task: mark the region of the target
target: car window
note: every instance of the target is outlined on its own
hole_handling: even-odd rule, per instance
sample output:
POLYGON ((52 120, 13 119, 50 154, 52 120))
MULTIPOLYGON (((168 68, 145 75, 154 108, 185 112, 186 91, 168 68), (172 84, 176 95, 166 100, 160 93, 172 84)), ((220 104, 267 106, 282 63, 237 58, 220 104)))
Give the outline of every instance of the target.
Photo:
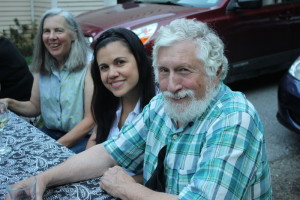
POLYGON ((199 1, 193 0, 160 0, 140 0, 136 2, 154 3, 162 3, 180 5, 186 6, 199 7, 210 7, 215 5, 221 0, 197 0, 199 1))
POLYGON ((263 5, 264 6, 278 4, 282 3, 282 0, 264 0, 262 1, 263 5))
POLYGON ((263 5, 263 6, 272 5, 286 3, 295 2, 299 2, 300 0, 264 0, 262 1, 263 5))
POLYGON ((288 2, 299 2, 300 0, 282 0, 283 3, 288 2))

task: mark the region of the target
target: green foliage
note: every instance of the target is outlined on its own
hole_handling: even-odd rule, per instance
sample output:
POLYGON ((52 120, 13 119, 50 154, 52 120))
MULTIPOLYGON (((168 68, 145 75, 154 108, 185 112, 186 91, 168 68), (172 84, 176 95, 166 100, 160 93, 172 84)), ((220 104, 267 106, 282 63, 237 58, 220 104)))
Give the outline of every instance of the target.
POLYGON ((10 25, 9 31, 3 30, 3 36, 10 38, 10 40, 14 42, 17 47, 23 55, 25 57, 31 57, 33 52, 33 48, 34 44, 33 45, 35 35, 37 31, 37 26, 33 21, 30 25, 24 24, 20 24, 18 19, 16 17, 14 20, 15 25, 10 25))

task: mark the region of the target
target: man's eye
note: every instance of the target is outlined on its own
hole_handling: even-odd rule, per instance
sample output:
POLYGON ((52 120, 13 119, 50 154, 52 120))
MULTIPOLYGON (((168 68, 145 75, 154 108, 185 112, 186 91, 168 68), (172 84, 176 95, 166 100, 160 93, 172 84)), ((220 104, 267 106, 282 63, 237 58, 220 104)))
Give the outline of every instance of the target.
POLYGON ((168 69, 164 68, 159 68, 159 72, 161 73, 165 73, 169 71, 168 69))
POLYGON ((189 70, 185 68, 181 68, 181 69, 178 70, 180 71, 189 71, 189 70))
POLYGON ((191 73, 191 71, 189 69, 185 68, 180 68, 178 71, 178 72, 186 74, 187 73, 191 73))

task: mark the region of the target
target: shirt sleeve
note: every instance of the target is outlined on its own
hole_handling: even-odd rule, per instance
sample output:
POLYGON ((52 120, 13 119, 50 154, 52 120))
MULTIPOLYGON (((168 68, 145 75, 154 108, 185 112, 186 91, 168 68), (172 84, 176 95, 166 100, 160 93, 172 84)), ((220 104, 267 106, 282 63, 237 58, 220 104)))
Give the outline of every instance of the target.
MULTIPOLYGON (((256 185, 260 186, 260 182, 267 181, 270 180, 261 180, 269 178, 262 175, 266 172, 262 170, 269 168, 262 165, 267 165, 266 158, 262 158, 264 150, 264 145, 263 128, 258 119, 254 119, 251 115, 245 112, 236 112, 216 120, 208 130, 205 142, 201 150, 201 155, 197 165, 197 168, 189 184, 180 192, 179 197, 181 199, 186 199, 190 200, 195 199, 243 199, 249 195, 253 197, 251 194, 250 186, 256 185), (266 163, 260 162, 265 159, 266 163)), ((261 188, 260 192, 262 193, 268 192, 269 188, 261 188)))

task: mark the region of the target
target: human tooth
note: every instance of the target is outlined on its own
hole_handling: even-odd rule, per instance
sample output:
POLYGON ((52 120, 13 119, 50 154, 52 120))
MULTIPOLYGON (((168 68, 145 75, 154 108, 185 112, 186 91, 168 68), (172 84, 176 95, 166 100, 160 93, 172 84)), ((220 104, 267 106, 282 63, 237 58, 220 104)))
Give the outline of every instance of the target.
POLYGON ((56 47, 60 45, 57 44, 50 44, 51 47, 56 47))
POLYGON ((113 86, 117 86, 122 84, 124 82, 122 81, 118 82, 116 82, 112 83, 113 86))

